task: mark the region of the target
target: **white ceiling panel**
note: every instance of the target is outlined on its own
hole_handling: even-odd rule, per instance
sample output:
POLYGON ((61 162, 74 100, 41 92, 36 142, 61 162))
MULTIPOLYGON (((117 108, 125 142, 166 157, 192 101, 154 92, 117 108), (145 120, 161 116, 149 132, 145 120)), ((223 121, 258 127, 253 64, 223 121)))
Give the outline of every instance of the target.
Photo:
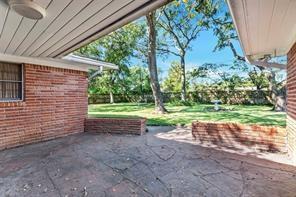
MULTIPOLYGON (((113 0, 106 0, 102 1, 95 1, 93 2, 97 4, 96 6, 92 5, 90 5, 89 9, 88 9, 84 11, 79 15, 73 19, 73 22, 66 26, 62 29, 50 40, 46 43, 47 44, 38 50, 42 53, 45 52, 42 56, 46 56, 48 55, 56 49, 51 49, 55 46, 53 45, 59 45, 61 41, 62 42, 67 42, 67 40, 71 40, 85 31, 89 28, 95 25, 101 21, 102 19, 103 21, 102 15, 108 15, 109 13, 113 13, 118 7, 117 2, 113 0), (98 8, 100 9, 93 10, 91 9, 93 7, 98 8), (89 12, 90 8, 93 12, 89 12)), ((132 1, 133 0, 122 0, 122 3, 128 3, 132 1)))
POLYGON ((148 12, 157 8, 171 1, 169 0, 34 0, 46 10, 46 17, 40 20, 34 20, 22 17, 9 8, 6 0, 0 0, 0 53, 14 55, 34 57, 61 57, 85 44, 106 34, 139 17, 144 15, 148 12))
MULTIPOLYGON (((251 52, 255 51, 258 46, 258 40, 259 42, 258 36, 259 26, 255 23, 252 22, 257 20, 259 20, 259 1, 257 0, 249 0, 247 1, 243 1, 246 15, 247 29, 252 29, 252 36, 249 36, 250 41, 249 43, 250 45, 250 50, 251 52), (252 13, 248 13, 251 11, 252 11, 252 13)), ((248 34, 249 35, 249 31, 248 34)))
POLYGON ((61 50, 63 51, 79 42, 81 40, 82 40, 95 33, 97 29, 102 29, 109 24, 113 22, 117 19, 123 16, 128 12, 132 11, 135 6, 138 6, 148 0, 142 0, 142 2, 130 0, 120 0, 125 3, 123 7, 119 8, 116 5, 116 1, 112 4, 110 4, 110 8, 109 9, 105 9, 100 13, 103 13, 105 17, 103 18, 96 18, 100 16, 98 15, 96 16, 93 21, 89 20, 91 22, 95 22, 90 25, 88 24, 82 25, 69 34, 51 47, 44 55, 54 57, 59 54, 60 49, 61 50), (107 10, 111 9, 112 10, 112 14, 107 10), (90 28, 85 28, 88 27, 90 28))
MULTIPOLYGON (((293 44, 295 42, 296 32, 296 0, 290 0, 289 3, 287 11, 285 15, 285 18, 283 18, 281 32, 281 36, 287 37, 285 45, 293 44), (290 32, 292 33, 289 33, 290 32)), ((277 0, 279 1, 281 0, 277 0)))
POLYGON ((7 16, 9 9, 9 8, 6 3, 5 3, 2 1, 0 1, 0 39, 1 37, 4 26, 7 16))
POLYGON ((275 28, 273 27, 281 27, 283 21, 287 10, 289 5, 289 0, 274 0, 276 1, 269 5, 272 5, 272 16, 268 15, 266 20, 269 20, 268 27, 264 27, 266 28, 265 34, 264 36, 263 32, 261 36, 266 39, 262 39, 261 51, 264 51, 264 46, 266 45, 267 50, 271 51, 279 44, 276 42, 270 42, 271 39, 276 37, 281 36, 282 29, 280 28, 273 29, 275 28), (274 15, 277 15, 277 17, 274 17, 274 15))
POLYGON ((22 55, 34 42, 39 36, 45 32, 45 31, 55 20, 71 2, 71 0, 65 0, 61 1, 53 0, 52 1, 49 6, 46 10, 47 11, 46 16, 44 19, 37 21, 36 25, 32 28, 25 38, 17 48, 15 52, 13 53, 16 55, 22 55))
POLYGON ((257 51, 253 52, 254 53, 264 50, 264 46, 265 46, 267 42, 268 45, 268 39, 269 39, 267 35, 269 34, 271 25, 272 16, 274 13, 275 4, 274 4, 276 0, 266 0, 262 1, 259 1, 259 7, 258 11, 260 11, 258 14, 259 25, 258 28, 258 33, 257 38, 258 38, 256 47, 257 51), (259 38, 264 38, 262 39, 259 38))
POLYGON ((57 32, 65 25, 83 9, 91 3, 91 0, 85 0, 81 1, 72 1, 55 20, 53 23, 52 23, 45 29, 44 30, 42 34, 40 34, 38 38, 34 40, 34 42, 24 51, 22 55, 28 56, 32 54, 34 52, 43 44, 48 41, 48 39, 52 37, 57 32))
MULTIPOLYGON (((4 50, 4 46, 3 48, 5 53, 12 54, 13 54, 18 46, 24 41, 26 37, 32 29, 37 23, 39 21, 26 18, 23 18, 18 29, 15 33, 13 37, 9 42, 9 44, 4 50)), ((47 8, 51 1, 52 0, 39 0, 37 1, 42 7, 47 8)))
POLYGON ((14 38, 13 37, 17 31, 23 19, 23 17, 14 12, 10 11, 9 11, 7 15, 5 20, 5 24, 2 30, 2 33, 0 39, 0 53, 3 53, 9 44, 10 40, 14 38))
POLYGON ((296 0, 228 0, 228 4, 237 30, 243 50, 246 56, 250 56, 253 60, 262 58, 267 55, 274 56, 278 56, 285 55, 289 50, 296 40, 296 0))

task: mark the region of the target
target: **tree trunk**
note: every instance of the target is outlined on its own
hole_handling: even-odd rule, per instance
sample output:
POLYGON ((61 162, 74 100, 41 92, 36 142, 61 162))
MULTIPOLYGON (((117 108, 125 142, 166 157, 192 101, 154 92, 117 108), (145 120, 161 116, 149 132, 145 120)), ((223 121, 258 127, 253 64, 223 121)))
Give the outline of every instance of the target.
MULTIPOLYGON (((287 102, 286 97, 286 88, 284 87, 280 90, 279 91, 276 84, 275 73, 275 72, 271 70, 270 69, 270 74, 268 77, 269 84, 269 88, 270 94, 268 100, 274 105, 273 110, 278 111, 286 111, 286 106, 287 102)), ((242 61, 246 63, 246 59, 243 57, 238 55, 234 46, 230 41, 229 44, 230 49, 231 47, 232 52, 237 59, 242 61)), ((254 65, 262 71, 266 69, 267 68, 260 67, 262 66, 254 65)))
POLYGON ((271 70, 270 69, 270 73, 268 77, 269 85, 270 96, 270 100, 273 105, 273 110, 278 111, 286 111, 286 90, 285 88, 279 89, 277 87, 275 76, 275 72, 271 70))
POLYGON ((185 68, 185 55, 184 52, 181 56, 181 67, 182 71, 181 80, 182 87, 181 88, 181 99, 184 103, 186 100, 186 75, 185 71, 186 73, 185 68))
POLYGON ((140 69, 140 91, 141 99, 140 97, 141 102, 144 102, 144 98, 143 87, 142 71, 142 69, 140 69))
POLYGON ((114 96, 112 91, 109 92, 110 98, 110 104, 113 104, 114 102, 114 96))
POLYGON ((149 41, 148 46, 148 64, 150 80, 150 84, 152 89, 155 102, 155 111, 158 113, 164 113, 168 111, 164 107, 162 94, 160 88, 158 77, 157 69, 156 54, 156 41, 155 20, 155 12, 150 12, 150 13, 146 15, 148 26, 149 41))

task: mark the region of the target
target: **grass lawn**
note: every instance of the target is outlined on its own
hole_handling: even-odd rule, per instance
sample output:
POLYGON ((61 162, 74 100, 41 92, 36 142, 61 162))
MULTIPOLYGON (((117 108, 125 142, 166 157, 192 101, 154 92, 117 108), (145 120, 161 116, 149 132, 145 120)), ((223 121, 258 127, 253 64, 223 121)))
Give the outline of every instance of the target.
POLYGON ((211 110, 214 105, 197 104, 193 106, 175 106, 171 104, 167 104, 166 106, 169 112, 165 115, 161 115, 153 113, 154 108, 153 104, 122 103, 121 103, 119 104, 105 104, 89 105, 89 117, 123 117, 127 118, 138 117, 146 117, 148 120, 148 125, 179 125, 177 124, 186 125, 190 125, 192 121, 197 120, 211 121, 230 122, 234 122, 248 124, 273 125, 278 126, 285 127, 286 123, 286 114, 282 112, 272 112, 270 106, 246 105, 223 105, 222 107, 228 110, 223 111, 218 111, 218 112, 211 110))

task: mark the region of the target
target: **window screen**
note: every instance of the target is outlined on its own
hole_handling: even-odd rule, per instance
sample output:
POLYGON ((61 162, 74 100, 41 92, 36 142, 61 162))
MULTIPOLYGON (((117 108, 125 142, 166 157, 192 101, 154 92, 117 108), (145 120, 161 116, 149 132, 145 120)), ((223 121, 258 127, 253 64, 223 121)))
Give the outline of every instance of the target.
POLYGON ((17 64, 5 63, 0 62, 0 101, 20 100, 22 100, 22 89, 23 84, 22 69, 22 65, 17 64))

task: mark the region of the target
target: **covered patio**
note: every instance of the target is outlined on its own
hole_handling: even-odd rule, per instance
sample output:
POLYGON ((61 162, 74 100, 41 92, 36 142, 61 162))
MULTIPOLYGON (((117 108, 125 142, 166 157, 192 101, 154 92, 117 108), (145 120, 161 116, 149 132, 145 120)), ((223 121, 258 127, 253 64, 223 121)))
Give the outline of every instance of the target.
POLYGON ((227 196, 295 196, 296 190, 296 167, 289 165, 287 158, 283 155, 251 153, 242 153, 244 151, 228 152, 211 147, 211 148, 201 146, 192 138, 190 129, 167 127, 149 127, 150 132, 141 136, 82 133, 46 142, 21 147, 0 152, 0 193, 4 196, 227 196), (276 158, 277 162, 270 161, 276 158))
POLYGON ((95 70, 94 75, 100 74, 103 70, 118 69, 117 65, 100 61, 95 57, 79 57, 71 52, 89 43, 158 8, 169 2, 168 0, 69 0, 62 1, 57 0, 9 0, 0 2, 0 133, 0 150, 37 142, 53 139, 71 134, 84 132, 87 115, 87 104, 88 71, 95 70))
MULTIPOLYGON (((272 57, 288 54, 288 127, 282 143, 289 154, 262 153, 243 149, 227 150, 213 146, 206 146, 194 140, 190 128, 158 127, 150 127, 147 134, 140 123, 142 136, 129 135, 131 124, 125 124, 126 128, 119 128, 117 134, 92 132, 101 129, 101 124, 86 125, 87 115, 87 86, 88 70, 117 69, 116 65, 69 54, 80 47, 113 31, 139 17, 171 1, 168 0, 108 0, 100 1, 90 0, 86 1, 72 0, 63 1, 53 0, 35 0, 45 9, 47 16, 42 19, 30 19, 15 13, 4 0, 0 2, 0 65, 5 73, 13 66, 15 73, 9 80, 4 74, 0 81, 4 86, 0 106, 0 196, 187 196, 296 196, 296 167, 291 158, 296 158, 296 107, 296 101, 293 96, 296 95, 296 50, 295 39, 296 31, 294 19, 296 5, 295 1, 280 1, 284 4, 272 4, 265 0, 252 1, 236 0, 228 1, 246 58, 251 63, 264 66, 285 67, 281 64, 269 62, 272 57), (275 30, 267 37, 271 40, 278 38, 274 43, 264 39, 269 28, 275 30), (18 87, 11 91, 5 90, 15 82, 18 87), (258 37, 250 36, 250 32, 257 32, 258 37), (272 13, 282 13, 288 12, 286 16, 272 13), (266 13, 259 17, 257 13, 266 13), (275 31, 281 29, 283 23, 283 31, 275 31)), ((112 126, 118 127, 118 122, 112 122, 112 126)))

